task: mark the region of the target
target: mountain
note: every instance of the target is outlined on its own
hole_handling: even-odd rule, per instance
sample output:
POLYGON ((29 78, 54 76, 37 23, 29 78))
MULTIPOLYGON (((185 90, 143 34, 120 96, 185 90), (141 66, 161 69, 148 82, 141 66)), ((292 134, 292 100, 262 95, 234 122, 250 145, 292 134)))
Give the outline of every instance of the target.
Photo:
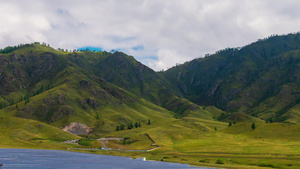
POLYGON ((178 91, 172 89, 170 84, 161 76, 149 68, 138 62, 132 57, 120 52, 111 53, 105 52, 65 52, 56 50, 48 46, 37 44, 26 44, 5 52, 0 55, 0 91, 1 97, 0 104, 1 112, 7 113, 15 117, 30 119, 49 124, 58 128, 62 128, 73 122, 77 122, 88 125, 93 128, 93 133, 109 133, 115 131, 116 127, 122 125, 126 126, 132 123, 138 122, 143 125, 147 124, 149 119, 155 122, 172 120, 174 117, 179 118, 185 117, 189 115, 209 119, 219 116, 221 111, 210 109, 216 113, 211 113, 197 105, 177 95, 178 91))
POLYGON ((103 52, 73 52, 59 51, 47 46, 34 43, 13 47, 6 48, 0 55, 0 120, 1 142, 0 147, 18 147, 63 149, 73 147, 77 148, 88 145, 94 148, 101 148, 99 141, 87 140, 94 144, 74 145, 59 143, 57 141, 82 139, 82 136, 95 138, 104 137, 115 137, 130 138, 127 145, 116 145, 134 149, 148 149, 152 148, 148 138, 145 133, 149 134, 160 143, 159 147, 169 147, 170 137, 194 138, 212 130, 216 127, 221 130, 228 124, 214 120, 224 112, 212 106, 204 107, 199 106, 182 97, 164 77, 138 62, 132 57, 120 52, 113 53, 103 52), (80 135, 74 135, 62 130, 68 125, 68 130, 80 135), (75 129, 81 126, 88 128, 88 132, 75 129))
POLYGON ((80 53, 70 54, 71 58, 69 60, 77 66, 100 78, 132 93, 137 96, 145 99, 157 105, 167 109, 176 113, 175 116, 176 118, 180 118, 188 115, 190 111, 195 111, 201 108, 199 106, 182 97, 181 96, 179 91, 170 83, 162 76, 156 72, 144 65, 137 61, 131 56, 129 56, 121 52, 110 53, 104 52, 91 52, 87 51, 87 52, 80 53))
MULTIPOLYGON (((273 36, 253 43, 241 48, 230 48, 219 51, 212 55, 190 61, 172 68, 164 72, 156 72, 127 55, 121 52, 94 52, 90 51, 78 52, 59 51, 45 45, 33 44, 22 45, 17 47, 8 47, 1 50, 0 63, 0 108, 4 108, 10 105, 14 105, 19 102, 26 102, 24 107, 20 105, 15 115, 19 117, 34 119, 61 127, 66 124, 72 122, 74 114, 84 122, 98 126, 107 120, 100 120, 99 112, 110 106, 117 108, 126 105, 130 110, 133 104, 149 103, 169 110, 174 118, 195 117, 203 117, 207 116, 204 112, 206 106, 214 106, 227 112, 218 119, 228 119, 231 113, 236 112, 245 113, 269 121, 276 121, 296 123, 300 121, 299 110, 300 96, 299 85, 299 57, 300 37, 298 33, 281 36, 273 36), (30 102, 34 97, 39 98, 35 103, 30 102)), ((121 120, 112 120, 111 123, 122 123, 121 120)), ((111 132, 114 128, 104 127, 111 132)), ((211 118, 216 115, 207 115, 211 118)), ((147 117, 142 120, 147 121, 147 117)))
POLYGON ((199 105, 213 105, 227 112, 243 112, 268 121, 282 121, 296 123, 300 121, 300 108, 299 110, 300 96, 299 80, 300 71, 299 67, 300 63, 300 33, 280 36, 273 36, 256 42, 241 48, 230 48, 219 51, 212 55, 190 61, 178 66, 171 68, 161 74, 172 84, 176 84, 177 88, 185 98, 199 105))
POLYGON ((203 58, 199 58, 172 68, 164 72, 156 72, 122 52, 113 52, 69 51, 57 50, 43 44, 36 43, 3 48, 0 52, 0 148, 46 148, 50 149, 83 148, 90 152, 120 156, 145 157, 149 160, 159 160, 188 163, 193 165, 219 167, 252 168, 268 167, 277 168, 299 168, 299 150, 294 147, 298 145, 300 122, 300 92, 299 84, 300 34, 290 34, 283 36, 273 36, 253 43, 241 48, 225 49, 203 58), (96 151, 103 146, 94 138, 108 138, 123 138, 123 141, 108 141, 107 146, 113 149, 132 150, 143 150, 143 151, 96 151), (73 143, 66 140, 80 140, 77 145, 73 143), (65 131, 73 131, 73 135, 65 131), (158 150, 145 151, 154 148, 158 150))
MULTIPOLYGON (((142 98, 147 102, 166 109, 172 112, 175 118, 182 118, 190 116, 204 117, 203 111, 206 106, 214 106, 227 112, 218 119, 225 119, 233 112, 245 113, 269 121, 282 121, 296 123, 300 120, 298 105, 300 101, 299 80, 299 56, 300 38, 298 33, 281 36, 273 36, 253 43, 241 48, 230 48, 219 51, 212 55, 190 61, 172 68, 164 72, 156 72, 127 55, 121 52, 93 52, 89 51, 79 52, 73 52, 59 51, 45 45, 35 44, 29 44, 16 47, 7 47, 1 51, 0 61, 1 65, 0 70, 0 109, 22 101, 28 102, 32 96, 40 98, 37 105, 27 104, 16 112, 16 116, 33 119, 49 123, 54 123, 61 127, 73 121, 64 119, 64 123, 55 121, 65 116, 76 114, 87 122, 86 112, 91 113, 87 117, 100 117, 98 111, 104 107, 113 105, 117 107, 133 103, 138 104, 142 98), (47 112, 42 114, 37 112, 47 112)), ((92 120, 95 127, 102 122, 92 120)))

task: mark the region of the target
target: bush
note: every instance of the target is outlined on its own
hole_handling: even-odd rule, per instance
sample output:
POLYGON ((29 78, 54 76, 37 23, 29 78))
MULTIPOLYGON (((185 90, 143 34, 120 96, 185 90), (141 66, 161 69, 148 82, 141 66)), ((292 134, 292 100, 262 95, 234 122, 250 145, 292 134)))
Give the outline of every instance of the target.
POLYGON ((199 160, 199 162, 204 163, 209 163, 209 160, 207 159, 201 159, 203 160, 199 160))
POLYGON ((84 146, 91 146, 90 140, 86 139, 83 139, 79 141, 78 144, 84 146))
POLYGON ((219 158, 216 162, 216 164, 223 164, 225 163, 221 160, 219 158))
POLYGON ((251 127, 253 131, 256 127, 255 124, 256 123, 252 123, 251 127))

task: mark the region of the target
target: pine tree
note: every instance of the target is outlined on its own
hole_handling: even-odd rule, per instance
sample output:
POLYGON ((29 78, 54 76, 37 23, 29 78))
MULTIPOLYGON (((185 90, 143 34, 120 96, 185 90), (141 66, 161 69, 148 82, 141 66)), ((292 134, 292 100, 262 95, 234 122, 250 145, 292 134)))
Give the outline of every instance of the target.
POLYGON ((133 129, 133 127, 134 127, 132 123, 131 122, 128 126, 128 129, 133 129))
POLYGON ((253 131, 256 127, 255 124, 255 123, 254 124, 253 122, 251 127, 253 131))
POLYGON ((151 123, 150 119, 148 119, 148 123, 146 124, 150 125, 151 123))
POLYGON ((228 127, 232 126, 232 122, 229 122, 229 123, 228 127))
POLYGON ((120 130, 124 130, 125 129, 125 125, 122 124, 120 127, 120 130))

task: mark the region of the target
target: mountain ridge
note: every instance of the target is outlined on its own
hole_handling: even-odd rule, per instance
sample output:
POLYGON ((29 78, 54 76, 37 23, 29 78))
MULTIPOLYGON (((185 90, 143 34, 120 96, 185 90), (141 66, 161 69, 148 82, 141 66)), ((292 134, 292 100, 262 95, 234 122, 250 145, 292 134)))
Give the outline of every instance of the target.
MULTIPOLYGON (((275 121, 286 121, 280 117, 279 113, 275 116, 264 117, 261 111, 258 107, 261 103, 274 96, 278 95, 280 91, 284 90, 284 85, 293 83, 297 86, 299 81, 297 77, 297 68, 300 44, 300 38, 299 34, 290 34, 283 36, 273 36, 267 39, 256 42, 239 49, 235 48, 222 50, 205 58, 196 59, 192 61, 170 69, 163 73, 171 82, 175 83, 185 97, 200 105, 213 105, 224 110, 231 112, 239 111, 248 113, 257 116, 261 116, 264 120, 274 118, 275 121)), ((292 99, 289 104, 294 101, 292 99)))
MULTIPOLYGON (((28 44, 16 47, 11 47, 0 56, 1 70, 0 90, 1 96, 1 105, 11 105, 32 95, 38 94, 40 90, 59 85, 66 84, 70 85, 75 80, 81 87, 92 88, 103 88, 100 93, 107 92, 113 97, 130 98, 142 98, 175 113, 174 118, 182 118, 186 116, 192 111, 199 111, 204 106, 215 106, 227 112, 227 116, 233 112, 243 112, 268 121, 298 122, 297 119, 290 120, 299 113, 297 106, 300 94, 298 94, 299 72, 300 35, 298 33, 279 36, 272 36, 240 48, 229 48, 218 51, 214 54, 178 65, 163 72, 156 72, 127 55, 121 52, 93 52, 89 51, 79 52, 58 51, 46 45, 34 44, 28 44), (122 91, 128 94, 128 96, 122 96, 122 91), (132 94, 136 96, 128 97, 132 94), (117 87, 109 87, 113 85, 117 87)), ((85 100, 92 104, 97 104, 87 98, 85 100)), ((94 93, 99 91, 92 89, 94 93)))

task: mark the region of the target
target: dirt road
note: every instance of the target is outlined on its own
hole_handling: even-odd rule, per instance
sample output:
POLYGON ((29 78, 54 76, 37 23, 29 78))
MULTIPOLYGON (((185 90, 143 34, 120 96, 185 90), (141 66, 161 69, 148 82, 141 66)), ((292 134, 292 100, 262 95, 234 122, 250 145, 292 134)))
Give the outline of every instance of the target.
POLYGON ((105 150, 108 150, 109 149, 106 145, 102 140, 99 140, 99 141, 102 145, 105 150))

